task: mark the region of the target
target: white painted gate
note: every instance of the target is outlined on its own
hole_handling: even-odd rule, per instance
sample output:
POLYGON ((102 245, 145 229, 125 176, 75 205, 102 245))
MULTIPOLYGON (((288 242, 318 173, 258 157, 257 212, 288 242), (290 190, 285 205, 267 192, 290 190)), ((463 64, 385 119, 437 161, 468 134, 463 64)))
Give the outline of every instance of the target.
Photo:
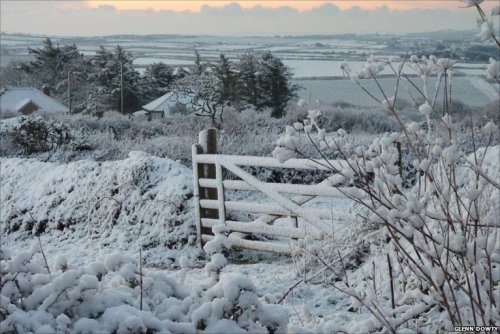
POLYGON ((295 227, 282 227, 272 225, 277 218, 284 217, 302 218, 307 224, 307 235, 320 240, 325 234, 325 225, 323 221, 343 221, 352 219, 351 215, 341 212, 335 212, 327 209, 309 208, 301 206, 317 196, 337 197, 344 198, 343 192, 331 186, 328 180, 315 185, 272 183, 261 181, 240 167, 247 166, 274 168, 329 170, 330 164, 341 169, 341 162, 333 160, 320 162, 304 159, 291 159, 283 163, 270 157, 241 156, 216 154, 216 132, 213 128, 200 133, 200 143, 193 145, 192 156, 194 180, 195 217, 200 245, 213 238, 211 227, 218 224, 225 224, 231 231, 230 237, 234 247, 283 253, 291 253, 289 244, 266 241, 257 241, 244 239, 245 234, 263 234, 294 239, 304 238, 306 232, 303 228, 295 227), (273 203, 260 203, 226 200, 226 190, 255 191, 266 195, 273 203), (261 214, 256 220, 249 222, 226 220, 228 211, 234 211, 261 214), (239 180, 223 180, 223 174, 224 169, 235 175, 239 180), (284 194, 296 195, 290 198, 284 194))

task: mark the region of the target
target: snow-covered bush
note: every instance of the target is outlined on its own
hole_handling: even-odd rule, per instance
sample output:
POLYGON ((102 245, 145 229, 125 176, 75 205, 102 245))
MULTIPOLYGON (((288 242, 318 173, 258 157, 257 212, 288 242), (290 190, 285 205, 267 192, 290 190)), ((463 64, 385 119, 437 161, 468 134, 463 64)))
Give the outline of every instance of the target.
POLYGON ((30 117, 20 117, 18 120, 19 124, 11 129, 8 134, 11 138, 12 143, 18 147, 24 154, 29 154, 52 151, 70 142, 71 140, 71 136, 68 129, 64 124, 57 122, 46 121, 39 117, 32 118, 30 117))
POLYGON ((351 80, 388 111, 400 126, 401 132, 386 133, 368 146, 352 146, 345 130, 340 129, 332 136, 328 137, 317 121, 321 111, 310 110, 307 119, 288 127, 279 140, 273 154, 280 162, 301 154, 299 143, 304 139, 309 140, 319 150, 339 152, 342 167, 331 166, 331 184, 360 207, 360 224, 371 226, 366 232, 357 235, 358 241, 350 246, 355 248, 368 242, 376 256, 372 275, 364 263, 350 275, 361 276, 361 280, 339 274, 339 268, 346 271, 344 259, 338 248, 328 249, 329 241, 318 248, 303 249, 334 273, 331 284, 351 297, 353 308, 365 307, 374 317, 367 326, 358 327, 357 331, 395 331, 402 327, 424 328, 428 331, 450 330, 457 324, 470 324, 476 326, 494 326, 499 323, 500 267, 500 217, 499 152, 498 129, 493 122, 483 123, 480 130, 473 124, 470 129, 470 155, 459 142, 461 128, 457 128, 451 88, 454 60, 412 56, 401 59, 381 59, 371 56, 360 73, 353 73, 346 62, 341 65, 343 70, 350 75, 351 80), (398 91, 404 85, 418 85, 402 71, 406 65, 416 71, 421 79, 421 98, 425 99, 418 109, 427 121, 404 124, 396 107, 398 91), (390 93, 383 90, 372 92, 364 88, 364 79, 377 82, 377 74, 386 67, 391 68, 396 76, 396 90, 390 93), (401 148, 409 152, 416 175, 415 184, 409 189, 404 188, 401 161, 401 148), (437 76, 439 84, 433 93, 427 85, 429 76, 437 76), (439 109, 436 99, 438 89, 443 91, 444 98, 439 109), (388 278, 385 284, 375 284, 376 277, 388 278), (346 191, 338 186, 346 184, 355 187, 346 191), (485 138, 478 141, 479 130, 485 138), (419 318, 418 324, 411 323, 414 318, 419 318))
MULTIPOLYGON (((65 128, 70 139, 46 153, 35 152, 23 150, 14 140, 16 133, 12 126, 0 126, 0 135, 4 144, 2 148, 2 156, 10 157, 29 156, 45 161, 67 162, 83 159, 91 159, 99 161, 118 160, 127 158, 129 152, 139 150, 161 157, 167 157, 174 160, 180 160, 186 165, 190 165, 190 147, 196 135, 204 126, 198 118, 185 116, 172 119, 168 121, 149 121, 132 118, 113 112, 104 114, 101 118, 88 115, 68 115, 39 112, 37 118, 27 117, 22 122, 37 120, 40 124, 59 124, 65 128)), ((23 139, 39 142, 33 135, 23 136, 23 139)), ((13 123, 12 120, 4 120, 1 125, 13 123)))
POLYGON ((0 332, 5 333, 99 333, 285 333, 288 322, 288 313, 280 306, 263 304, 259 299, 255 286, 247 278, 236 276, 222 276, 219 281, 189 286, 180 283, 174 278, 160 271, 144 270, 136 260, 120 254, 109 255, 102 261, 76 267, 59 258, 54 261, 52 271, 37 264, 38 248, 34 247, 30 251, 11 256, 3 247, 0 253, 1 287, 0 302, 0 332))
MULTIPOLYGON (((47 152, 29 153, 14 142, 14 131, 11 125, 17 119, 3 120, 0 124, 0 135, 2 142, 1 156, 6 157, 31 157, 42 161, 61 162, 68 162, 85 159, 100 161, 121 160, 127 158, 130 151, 141 151, 157 156, 179 161, 186 166, 191 166, 190 148, 200 131, 210 125, 205 119, 191 115, 176 115, 170 119, 149 121, 134 117, 130 117, 114 112, 105 113, 101 118, 89 115, 77 114, 59 114, 38 112, 36 118, 43 124, 58 124, 66 129, 69 140, 47 152)), ((269 111, 244 110, 240 112, 229 108, 225 113, 224 129, 219 133, 219 151, 229 154, 264 156, 271 154, 274 143, 286 125, 298 121, 307 113, 303 107, 294 109, 281 119, 270 118, 269 111)), ((388 130, 394 127, 394 123, 385 115, 379 119, 380 112, 364 110, 358 112, 336 108, 325 112, 323 119, 327 127, 333 128, 334 124, 341 122, 347 128, 361 129, 365 132, 388 130)), ((269 179, 288 179, 286 175, 281 177, 278 172, 272 171, 269 179)), ((306 145, 302 149, 309 154, 316 154, 315 150, 306 145)), ((306 172, 305 178, 312 179, 314 173, 306 172)), ((294 177, 299 180, 303 177, 299 174, 294 177)), ((358 137, 362 139, 367 139, 363 136, 358 137)), ((31 120, 32 116, 26 119, 31 120)))
MULTIPOLYGON (((38 112, 36 118, 37 122, 43 125, 58 124, 66 129, 67 133, 71 139, 47 152, 24 151, 14 140, 15 131, 10 123, 18 123, 17 119, 3 120, 0 124, 0 136, 2 140, 2 147, 1 154, 5 157, 23 157, 28 156, 44 161, 67 162, 85 159, 100 161, 119 160, 127 158, 130 151, 141 151, 160 157, 166 157, 173 160, 180 160, 185 166, 191 166, 191 146, 196 140, 198 133, 210 124, 205 119, 191 115, 176 115, 170 119, 148 121, 144 119, 128 117, 114 112, 105 113, 100 119, 94 116, 79 114, 68 115, 38 112)), ((271 116, 265 112, 260 113, 250 110, 240 113, 228 109, 226 125, 219 142, 220 149, 229 154, 269 155, 272 150, 272 144, 279 135, 279 129, 285 127, 285 120, 265 121, 271 116), (241 116, 243 121, 236 120, 241 116)), ((33 116, 23 118, 23 122, 34 120, 33 116)), ((25 138, 38 143, 33 136, 25 138)))
POLYGON ((373 133, 380 133, 397 130, 398 125, 393 119, 381 110, 373 109, 336 108, 332 110, 326 109, 321 109, 322 113, 318 121, 319 126, 327 131, 334 131, 340 128, 342 128, 350 132, 373 133))

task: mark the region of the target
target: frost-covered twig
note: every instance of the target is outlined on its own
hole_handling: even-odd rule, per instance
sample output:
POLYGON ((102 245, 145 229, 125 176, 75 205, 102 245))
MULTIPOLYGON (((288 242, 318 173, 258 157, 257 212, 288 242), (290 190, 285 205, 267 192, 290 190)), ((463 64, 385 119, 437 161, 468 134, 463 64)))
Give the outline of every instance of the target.
MULTIPOLYGON (((37 234, 36 234, 40 248, 41 253, 44 260, 44 261, 48 274, 51 275, 51 274, 47 259, 44 252, 40 237, 37 232, 37 234)), ((36 223, 36 222, 31 212, 29 212, 30 217, 32 220, 35 225, 36 223)))
POLYGON ((389 254, 387 254, 387 260, 389 276, 389 280, 391 295, 391 303, 392 309, 395 309, 395 298, 394 294, 393 275, 392 266, 389 254))
POLYGON ((348 278, 347 273, 347 269, 344 264, 342 257, 341 253, 340 255, 340 250, 337 250, 339 258, 345 278, 346 282, 346 286, 349 287, 350 287, 348 278))
POLYGON ((92 232, 91 225, 91 215, 94 211, 97 205, 104 200, 108 199, 114 201, 118 206, 117 213, 121 209, 122 203, 114 197, 106 196, 95 201, 93 205, 91 207, 88 213, 87 218, 88 232, 91 236, 92 232))
POLYGON ((140 295, 140 308, 139 308, 142 312, 143 308, 143 293, 144 289, 143 284, 143 274, 142 269, 143 265, 142 260, 142 248, 140 248, 139 251, 139 277, 140 295))
MULTIPOLYGON (((500 48, 500 40, 496 36, 494 31, 492 27, 492 22, 489 21, 485 13, 480 5, 484 0, 462 0, 466 5, 462 8, 475 7, 480 15, 481 23, 481 31, 478 36, 483 40, 486 40, 490 38, 494 41, 498 48, 500 48)), ((491 16, 499 15, 493 11, 491 16)))
POLYGON ((37 237, 40 247, 41 253, 43 257, 46 267, 48 274, 51 275, 51 274, 47 260, 47 259, 44 252, 40 237, 38 234, 37 237))

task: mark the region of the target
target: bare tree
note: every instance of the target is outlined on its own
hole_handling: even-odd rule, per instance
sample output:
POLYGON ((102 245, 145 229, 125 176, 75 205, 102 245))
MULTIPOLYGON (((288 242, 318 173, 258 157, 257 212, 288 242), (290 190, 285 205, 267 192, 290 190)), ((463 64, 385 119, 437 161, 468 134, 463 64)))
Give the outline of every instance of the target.
POLYGON ((196 115, 210 118, 212 125, 218 128, 221 128, 223 123, 223 113, 228 101, 224 96, 222 89, 222 82, 216 77, 210 74, 204 74, 200 75, 189 75, 178 81, 175 86, 175 91, 188 97, 188 99, 179 99, 179 103, 183 104, 195 111, 196 115))

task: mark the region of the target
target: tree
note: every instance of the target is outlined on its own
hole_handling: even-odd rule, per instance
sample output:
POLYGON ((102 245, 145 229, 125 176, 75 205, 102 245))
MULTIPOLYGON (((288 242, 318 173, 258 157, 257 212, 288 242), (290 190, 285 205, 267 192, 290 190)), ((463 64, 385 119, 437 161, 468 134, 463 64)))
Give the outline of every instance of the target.
POLYGON ((151 64, 146 67, 143 77, 141 79, 141 86, 144 93, 143 99, 148 101, 159 97, 165 93, 165 91, 170 90, 175 80, 173 68, 172 67, 160 62, 151 64))
POLYGON ((154 63, 147 66, 144 73, 144 76, 150 78, 153 83, 161 89, 167 89, 173 84, 174 80, 173 68, 170 66, 160 62, 161 63, 154 63))
POLYGON ((285 108, 290 100, 298 95, 295 93, 299 87, 291 83, 292 74, 287 66, 285 66, 279 58, 275 57, 269 52, 268 52, 262 56, 258 64, 258 84, 259 92, 257 106, 259 108, 267 107, 272 109, 271 117, 280 118, 284 116, 286 112, 285 108))
POLYGON ((195 50, 195 54, 194 69, 193 74, 200 75, 204 72, 205 68, 204 64, 201 63, 201 57, 198 51, 195 50))
POLYGON ((79 51, 76 45, 63 45, 65 46, 54 45, 48 37, 43 42, 42 48, 28 48, 28 53, 36 59, 28 63, 23 63, 16 65, 6 72, 12 82, 18 80, 17 84, 25 83, 31 86, 35 86, 42 87, 44 84, 49 86, 53 95, 69 105, 69 99, 79 101, 78 105, 73 104, 72 111, 78 110, 82 110, 82 103, 88 94, 89 85, 87 76, 91 69, 90 63, 79 51))
POLYGON ((131 55, 118 46, 112 52, 101 46, 97 51, 95 56, 92 60, 92 64, 94 68, 93 72, 89 78, 94 86, 90 95, 92 101, 87 112, 101 114, 105 111, 110 110, 118 110, 124 113, 130 113, 140 108, 142 102, 141 97, 143 93, 139 84, 139 73, 134 69, 131 55), (122 104, 122 93, 123 95, 123 107, 122 104))
POLYGON ((236 66, 237 75, 236 84, 237 94, 239 98, 242 102, 251 104, 257 106, 258 87, 257 84, 257 64, 254 55, 251 53, 246 53, 239 57, 239 61, 236 66))
POLYGON ((214 75, 220 80, 221 84, 221 93, 223 99, 232 103, 236 102, 237 98, 235 90, 236 89, 235 80, 235 75, 231 68, 232 65, 228 59, 224 54, 220 54, 219 58, 217 62, 213 67, 214 71, 214 75))
POLYGON ((216 76, 207 73, 200 75, 190 75, 183 78, 176 82, 175 91, 183 94, 189 97, 189 102, 185 104, 190 108, 194 109, 197 116, 208 117, 211 121, 212 127, 221 128, 223 123, 223 113, 228 101, 223 98, 222 83, 216 76))
POLYGON ((0 87, 9 86, 31 86, 31 75, 22 70, 22 61, 12 61, 4 67, 1 68, 0 79, 0 87))
POLYGON ((82 53, 80 53, 76 45, 65 45, 61 47, 58 45, 55 46, 49 38, 43 40, 43 46, 40 48, 28 48, 28 53, 36 59, 28 63, 24 63, 20 65, 20 69, 29 76, 33 84, 40 87, 45 84, 49 85, 57 97, 65 97, 68 85, 68 72, 74 71, 78 71, 86 67, 86 63, 82 53))
MULTIPOLYGON (((491 121, 487 123, 470 113, 469 130, 461 122, 463 115, 457 114, 452 105, 450 82, 456 61, 449 58, 407 56, 402 60, 396 57, 389 61, 371 56, 364 68, 358 73, 352 72, 347 64, 341 65, 352 81, 390 113, 401 127, 401 133, 387 133, 375 139, 371 145, 354 147, 345 130, 341 129, 327 136, 318 125, 319 110, 310 110, 306 121, 286 128, 273 155, 282 162, 300 154, 301 139, 309 140, 324 160, 327 155, 323 150, 337 153, 341 159, 332 163, 322 160, 334 175, 327 180, 340 192, 360 207, 362 219, 354 224, 359 224, 365 232, 358 236, 358 245, 365 244, 367 236, 377 244, 374 235, 385 244, 383 251, 377 250, 377 259, 373 260, 373 289, 368 290, 368 280, 354 288, 348 282, 348 273, 345 271, 345 281, 332 283, 333 287, 360 303, 377 319, 378 327, 373 331, 397 333, 411 318, 422 320, 416 331, 439 332, 449 330, 455 323, 467 323, 484 326, 496 326, 500 319, 498 308, 498 221, 498 148, 493 147, 499 128, 491 121), (397 102, 399 89, 406 84, 414 85, 424 102, 417 108, 426 121, 404 124, 397 102), (378 82, 377 76, 387 64, 396 69, 394 90, 385 90, 378 82), (375 277, 379 274, 388 276, 389 288, 376 291, 375 277), (409 64, 422 80, 421 90, 406 73, 404 66, 409 64), (380 99, 364 83, 372 79, 385 99, 380 99), (427 82, 432 75, 439 83, 431 93, 427 82), (446 114, 439 115, 438 103, 446 114), (443 94, 442 103, 436 98, 439 93, 443 94), (484 135, 480 141, 476 135, 479 131, 484 135), (434 116, 441 116, 438 122, 432 122, 434 116), (398 270, 393 270, 393 263, 397 263, 398 270), (382 307, 384 299, 391 302, 382 307), (403 160, 404 151, 409 157, 403 160), (356 186, 349 190, 346 185, 356 186)), ((491 22, 480 6, 483 0, 464 0, 465 7, 476 7, 481 17, 481 39, 492 39, 500 49, 500 43, 491 27, 491 22)), ((312 255, 329 268, 337 252, 312 255)), ((488 68, 488 77, 496 78, 500 68, 488 68)), ((492 16, 500 14, 500 10, 494 10, 492 16)))

